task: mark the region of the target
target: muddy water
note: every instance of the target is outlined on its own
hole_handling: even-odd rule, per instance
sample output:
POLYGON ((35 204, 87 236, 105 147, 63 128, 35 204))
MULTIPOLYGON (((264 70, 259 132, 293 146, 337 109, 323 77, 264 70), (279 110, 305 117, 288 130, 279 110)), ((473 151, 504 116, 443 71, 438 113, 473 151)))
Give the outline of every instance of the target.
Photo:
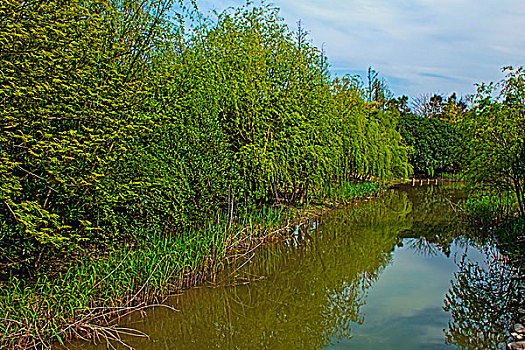
MULTIPOLYGON (((507 338, 506 329, 510 329, 508 283, 501 277, 512 273, 503 256, 477 232, 459 223, 452 204, 464 194, 456 186, 403 186, 388 191, 380 197, 337 211, 299 228, 293 239, 260 249, 251 260, 241 262, 244 266, 225 271, 215 286, 193 289, 168 301, 178 312, 160 308, 127 318, 118 326, 137 329, 148 334, 150 338, 122 338, 136 349, 454 349, 492 349, 500 347, 507 338)), ((76 349, 107 348, 102 344, 97 346, 84 344, 76 349)))

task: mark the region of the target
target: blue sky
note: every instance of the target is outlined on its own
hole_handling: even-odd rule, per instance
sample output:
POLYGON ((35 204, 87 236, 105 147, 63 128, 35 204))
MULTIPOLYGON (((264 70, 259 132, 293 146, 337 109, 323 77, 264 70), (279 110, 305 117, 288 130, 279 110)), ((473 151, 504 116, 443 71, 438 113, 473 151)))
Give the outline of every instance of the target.
MULTIPOLYGON (((297 21, 301 20, 304 26, 310 33, 310 38, 318 48, 324 43, 333 75, 363 74, 370 65, 385 78, 396 96, 404 94, 412 96, 436 92, 449 95, 452 91, 462 95, 475 93, 474 83, 497 81, 502 78, 501 67, 508 65, 525 65, 525 0, 324 0, 273 0, 273 4, 281 9, 281 14, 291 29, 295 31, 297 21)), ((200 9, 205 12, 214 9, 220 12, 229 6, 238 6, 245 3, 241 0, 197 0, 200 9)))

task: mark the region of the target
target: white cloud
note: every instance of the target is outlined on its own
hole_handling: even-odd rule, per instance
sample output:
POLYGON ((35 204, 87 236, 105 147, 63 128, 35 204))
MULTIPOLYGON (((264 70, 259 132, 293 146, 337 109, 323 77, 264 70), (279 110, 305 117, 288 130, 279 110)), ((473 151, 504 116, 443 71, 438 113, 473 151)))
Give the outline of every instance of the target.
MULTIPOLYGON (((339 74, 363 72, 371 65, 388 79, 395 94, 407 94, 414 96, 428 92, 448 93, 454 91, 463 94, 474 92, 473 83, 501 79, 500 68, 505 65, 525 65, 525 1, 521 0, 327 0, 274 0, 275 5, 281 8, 281 13, 290 27, 294 29, 299 18, 310 33, 313 41, 318 47, 324 43, 334 72, 339 74)), ((198 1, 202 8, 215 8, 219 11, 228 6, 241 5, 243 1, 230 0, 214 1, 198 1)))

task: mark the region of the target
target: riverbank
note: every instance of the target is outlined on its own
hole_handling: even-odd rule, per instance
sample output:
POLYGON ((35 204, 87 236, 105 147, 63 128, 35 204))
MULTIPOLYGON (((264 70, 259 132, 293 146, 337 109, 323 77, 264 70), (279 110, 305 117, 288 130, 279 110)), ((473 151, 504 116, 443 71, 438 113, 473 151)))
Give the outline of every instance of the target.
POLYGON ((270 241, 282 239, 294 233, 297 225, 336 207, 377 193, 381 187, 376 183, 357 184, 343 186, 329 195, 329 199, 312 201, 302 206, 273 206, 261 208, 250 213, 220 213, 200 228, 189 229, 175 234, 164 232, 157 227, 137 227, 136 236, 141 238, 124 242, 115 242, 104 249, 93 249, 87 246, 72 256, 63 255, 41 265, 45 267, 30 275, 14 275, 1 281, 0 325, 1 347, 20 349, 35 348, 48 348, 53 341, 64 343, 71 339, 118 339, 119 331, 107 325, 115 318, 153 306, 160 306, 167 296, 207 281, 213 281, 215 276, 224 266, 249 257, 255 249, 270 241))
MULTIPOLYGON (((122 337, 127 344, 141 350, 178 349, 240 348, 244 349, 275 348, 340 348, 365 349, 385 348, 416 349, 456 347, 498 348, 494 342, 502 340, 499 331, 508 319, 497 312, 506 300, 505 294, 478 293, 470 287, 489 285, 505 293, 506 282, 499 278, 509 272, 503 259, 499 259, 489 242, 466 241, 462 231, 463 223, 451 204, 464 198, 464 191, 454 184, 419 186, 403 185, 382 192, 378 197, 330 212, 304 226, 287 240, 263 246, 241 269, 244 258, 220 273, 215 284, 208 283, 171 298, 165 302, 181 312, 158 308, 120 320, 117 326, 134 328, 148 334, 149 338, 122 337), (443 310, 444 297, 447 293, 453 302, 450 312, 443 310), (469 273, 469 266, 478 262, 479 273, 469 273), (461 259, 466 252, 468 263, 461 259), (484 264, 485 258, 494 263, 484 264), (473 334, 472 329, 483 331, 473 334)), ((91 346, 74 341, 70 349, 101 350, 106 348, 103 341, 91 346)), ((480 233, 473 227, 472 234, 480 233)))

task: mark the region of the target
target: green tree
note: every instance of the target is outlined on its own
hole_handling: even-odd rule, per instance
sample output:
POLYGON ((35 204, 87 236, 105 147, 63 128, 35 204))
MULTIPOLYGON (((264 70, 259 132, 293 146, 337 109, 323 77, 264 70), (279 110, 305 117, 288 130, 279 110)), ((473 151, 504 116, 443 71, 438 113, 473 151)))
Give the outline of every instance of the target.
POLYGON ((333 81, 334 109, 334 134, 340 137, 341 151, 338 169, 343 174, 359 175, 365 177, 376 177, 385 179, 390 178, 407 176, 411 170, 408 161, 408 149, 397 129, 399 114, 395 109, 384 110, 376 101, 367 102, 368 89, 363 89, 359 78, 344 77, 333 81))
POLYGON ((454 124, 458 118, 459 118, 466 112, 468 108, 467 104, 468 98, 461 98, 458 100, 456 93, 452 93, 448 98, 440 94, 434 93, 433 95, 425 94, 419 96, 413 99, 412 108, 413 113, 421 117, 428 118, 436 118, 443 121, 454 124))
POLYGON ((166 17, 170 2, 147 1, 140 4, 136 2, 30 1, 7 0, 1 3, 0 40, 3 48, 0 52, 0 156, 1 160, 0 187, 0 218, 3 223, 0 237, 3 246, 15 251, 6 254, 27 254, 35 243, 58 247, 77 242, 83 238, 96 236, 101 227, 118 216, 116 209, 125 205, 123 198, 131 196, 128 187, 131 179, 115 182, 115 170, 128 155, 130 142, 149 128, 150 122, 137 103, 150 93, 145 80, 151 70, 150 62, 159 51, 151 49, 171 33, 166 17))
POLYGON ((453 171, 457 168, 457 161, 455 155, 455 150, 459 143, 460 137, 458 130, 454 125, 435 118, 426 118, 412 114, 405 114, 401 116, 400 127, 400 131, 406 143, 412 148, 412 152, 410 156, 410 161, 414 168, 414 173, 433 176, 436 172, 453 171))
POLYGON ((216 24, 203 27, 200 36, 202 63, 210 66, 211 78, 210 83, 216 87, 216 97, 219 107, 220 121, 243 180, 235 190, 244 198, 252 198, 257 202, 281 199, 278 192, 286 192, 291 201, 304 196, 309 184, 315 179, 322 180, 330 165, 330 153, 329 144, 331 140, 323 130, 330 103, 329 85, 325 57, 305 39, 306 33, 300 26, 297 34, 290 32, 278 14, 278 9, 266 5, 260 7, 249 5, 219 14, 216 24))
POLYGON ((483 84, 479 85, 472 110, 461 119, 458 124, 463 135, 463 147, 461 151, 462 163, 462 168, 467 178, 475 188, 486 190, 507 191, 514 193, 521 215, 525 214, 525 112, 525 71, 523 67, 515 68, 505 66, 506 77, 497 84, 483 84))

